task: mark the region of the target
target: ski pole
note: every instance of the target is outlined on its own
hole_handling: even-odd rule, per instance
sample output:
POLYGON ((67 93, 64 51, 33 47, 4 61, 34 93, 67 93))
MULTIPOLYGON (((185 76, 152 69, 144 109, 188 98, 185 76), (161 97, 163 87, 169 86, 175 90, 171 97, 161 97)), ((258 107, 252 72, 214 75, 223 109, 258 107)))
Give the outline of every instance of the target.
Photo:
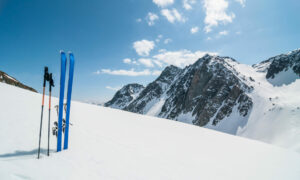
POLYGON ((51 97, 52 87, 54 87, 54 82, 52 77, 52 73, 50 73, 49 76, 49 111, 48 126, 48 145, 47 154, 49 157, 50 142, 50 122, 51 106, 51 97))
POLYGON ((48 67, 45 67, 44 70, 44 74, 43 87, 43 91, 42 102, 41 117, 40 125, 39 140, 38 155, 38 160, 40 156, 40 147, 41 141, 42 125, 43 114, 44 104, 44 99, 45 93, 46 81, 47 81, 49 77, 47 76, 49 76, 48 71, 48 67))

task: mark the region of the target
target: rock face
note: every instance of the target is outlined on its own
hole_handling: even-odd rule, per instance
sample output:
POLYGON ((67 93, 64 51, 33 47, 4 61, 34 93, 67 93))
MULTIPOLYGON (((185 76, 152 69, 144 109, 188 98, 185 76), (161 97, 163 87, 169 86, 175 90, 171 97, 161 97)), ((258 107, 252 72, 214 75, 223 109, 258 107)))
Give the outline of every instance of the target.
MULTIPOLYGON (((187 121, 181 118, 188 116, 190 123, 200 126, 204 126, 211 121, 215 126, 223 119, 231 114, 235 106, 237 108, 241 118, 247 116, 251 110, 253 104, 250 97, 248 97, 246 93, 251 91, 252 89, 240 79, 232 64, 238 63, 231 58, 206 55, 193 64, 183 69, 173 66, 168 66, 155 81, 151 83, 140 93, 138 97, 129 103, 121 109, 132 112, 151 115, 179 121, 187 121)), ((112 101, 116 101, 118 92, 112 101)), ((105 106, 113 107, 108 102, 105 106)))
POLYGON ((4 72, 0 71, 0 82, 1 82, 15 86, 25 89, 35 92, 37 92, 36 90, 30 87, 23 84, 14 78, 10 76, 4 72))
MULTIPOLYGON (((229 133, 236 134, 239 128, 243 128, 250 117, 256 101, 258 104, 262 102, 258 97, 265 98, 265 88, 273 88, 269 85, 278 86, 291 83, 300 78, 300 49, 289 53, 276 56, 253 66, 244 65, 229 57, 214 56, 206 55, 198 60, 193 64, 182 69, 174 66, 170 66, 166 67, 159 77, 140 91, 136 98, 130 98, 126 99, 117 92, 112 101, 117 102, 120 98, 123 105, 118 108, 131 112, 150 115, 207 127, 229 133)), ((115 107, 110 102, 105 105, 109 107, 115 107)))
POLYGON ((152 105, 148 103, 155 103, 155 101, 162 97, 162 96, 170 86, 174 80, 175 76, 182 71, 178 68, 174 66, 168 66, 155 81, 149 84, 140 94, 135 100, 126 107, 123 109, 128 111, 142 114, 146 114, 151 106, 152 105))
POLYGON ((144 88, 145 87, 139 84, 128 84, 118 91, 117 91, 112 100, 104 104, 104 106, 119 109, 123 109, 123 108, 128 106, 139 94, 144 88))
POLYGON ((283 84, 288 84, 293 82, 300 77, 300 49, 299 49, 286 54, 282 54, 268 59, 256 65, 252 66, 260 71, 265 72, 266 72, 266 78, 274 85, 279 86, 283 84))

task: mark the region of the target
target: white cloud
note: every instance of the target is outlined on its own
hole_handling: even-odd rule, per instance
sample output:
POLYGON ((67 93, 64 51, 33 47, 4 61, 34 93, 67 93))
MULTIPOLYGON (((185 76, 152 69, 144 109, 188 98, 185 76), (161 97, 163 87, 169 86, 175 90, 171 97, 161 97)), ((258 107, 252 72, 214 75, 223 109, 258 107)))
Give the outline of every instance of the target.
POLYGON ((116 87, 106 86, 105 88, 110 90, 117 91, 122 88, 120 87, 116 87))
POLYGON ((225 30, 226 31, 223 31, 219 32, 219 35, 223 36, 228 35, 229 32, 225 30))
POLYGON ((185 22, 185 18, 174 8, 171 10, 167 9, 163 9, 162 8, 161 13, 170 23, 174 23, 176 21, 181 22, 185 22))
POLYGON ((168 38, 164 40, 164 44, 168 44, 168 43, 172 42, 172 39, 168 38))
POLYGON ((133 48, 134 48, 138 55, 143 56, 149 56, 151 50, 154 49, 155 43, 153 41, 149 41, 144 39, 144 40, 134 42, 133 44, 133 48))
POLYGON ((238 2, 243 6, 241 7, 245 7, 246 1, 247 0, 234 0, 238 2))
POLYGON ((153 0, 154 3, 159 7, 164 7, 170 5, 172 5, 174 2, 174 0, 153 0))
POLYGON ((147 22, 149 26, 153 26, 155 23, 155 21, 159 19, 158 15, 154 13, 149 12, 146 18, 147 22))
POLYGON ((127 58, 123 59, 123 62, 126 64, 131 64, 132 63, 131 59, 127 58))
POLYGON ((168 51, 165 49, 159 49, 158 52, 162 53, 168 51))
POLYGON ((137 61, 140 63, 146 66, 147 67, 154 67, 154 65, 151 59, 141 58, 137 61))
POLYGON ((183 5, 184 9, 189 10, 193 9, 192 8, 192 5, 196 3, 196 0, 183 0, 183 5))
POLYGON ((207 40, 212 40, 212 38, 211 37, 207 37, 207 40))
POLYGON ((195 26, 197 27, 192 27, 190 30, 191 33, 194 34, 198 32, 199 31, 199 27, 195 26))
POLYGON ((204 7, 206 15, 204 22, 206 24, 205 28, 205 32, 207 33, 211 31, 212 31, 212 27, 217 26, 221 23, 225 24, 227 23, 231 23, 235 17, 234 13, 231 13, 229 14, 226 12, 228 8, 228 1, 226 0, 204 0, 204 7))
POLYGON ((96 71, 95 74, 107 74, 111 75, 128 76, 142 76, 157 75, 155 71, 153 71, 153 72, 148 69, 146 69, 142 71, 135 71, 134 69, 126 70, 121 69, 119 70, 103 69, 96 71))
POLYGON ((243 32, 240 31, 237 31, 236 34, 239 35, 243 32))
POLYGON ((218 53, 211 52, 197 51, 193 52, 188 50, 172 51, 167 51, 163 50, 165 51, 161 51, 161 53, 154 56, 152 58, 163 63, 170 65, 170 64, 174 65, 178 67, 184 67, 188 65, 192 64, 200 58, 204 56, 206 54, 216 55, 218 53))
POLYGON ((160 36, 159 34, 155 41, 158 43, 159 41, 160 43, 160 41, 163 37, 164 36, 160 34, 160 36))
POLYGON ((152 75, 160 75, 162 71, 156 70, 152 72, 152 75))
POLYGON ((141 20, 143 19, 139 18, 135 20, 137 21, 135 22, 139 22, 138 23, 143 21, 141 20))
POLYGON ((153 61, 158 67, 162 68, 163 67, 163 63, 157 60, 153 60, 153 61))

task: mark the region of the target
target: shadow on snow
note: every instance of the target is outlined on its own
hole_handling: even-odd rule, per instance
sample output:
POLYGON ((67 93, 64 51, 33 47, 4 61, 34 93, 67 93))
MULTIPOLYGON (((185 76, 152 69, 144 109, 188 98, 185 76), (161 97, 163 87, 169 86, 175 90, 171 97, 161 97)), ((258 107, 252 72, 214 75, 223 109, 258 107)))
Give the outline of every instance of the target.
MULTIPOLYGON (((24 156, 37 155, 38 151, 38 149, 34 149, 29 151, 16 150, 16 151, 12 153, 0 154, 0 158, 8 158, 13 157, 24 156)), ((47 149, 42 149, 41 147, 40 151, 40 155, 41 154, 47 155, 47 149)), ((50 150, 50 153, 56 152, 54 150, 50 150)))

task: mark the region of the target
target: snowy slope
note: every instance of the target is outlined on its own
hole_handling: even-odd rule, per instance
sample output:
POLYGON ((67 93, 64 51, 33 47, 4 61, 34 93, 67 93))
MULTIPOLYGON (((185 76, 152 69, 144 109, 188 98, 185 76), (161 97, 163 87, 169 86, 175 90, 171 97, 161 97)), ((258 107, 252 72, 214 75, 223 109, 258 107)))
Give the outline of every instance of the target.
POLYGON ((300 152, 300 98, 299 94, 300 90, 300 49, 294 51, 272 57, 258 64, 251 66, 240 63, 232 58, 228 57, 214 56, 206 55, 199 59, 193 64, 182 69, 172 66, 167 67, 155 81, 146 86, 136 99, 123 109, 127 111, 159 117, 187 123, 212 129, 234 135, 237 135, 281 146, 300 152), (163 79, 167 79, 166 83, 160 83, 163 79))
MULTIPOLYGON (((205 127, 216 130, 245 137, 262 141, 288 148, 300 152, 300 98, 299 94, 300 90, 300 79, 295 79, 288 85, 284 85, 278 86, 271 83, 269 79, 266 79, 266 71, 261 71, 261 67, 252 68, 251 66, 234 62, 231 62, 231 67, 235 69, 238 77, 246 84, 253 87, 253 91, 246 93, 253 100, 253 108, 250 114, 243 119, 237 118, 238 114, 236 107, 231 115, 222 120, 217 126, 212 126, 212 121, 205 127)), ((285 79, 280 77, 280 75, 285 73, 278 73, 275 79, 285 79)))
MULTIPOLYGON (((70 141, 70 149, 59 153, 55 153, 55 141, 52 135, 51 144, 52 153, 50 157, 45 156, 46 140, 46 121, 48 114, 46 110, 42 140, 43 154, 40 160, 36 159, 39 126, 41 95, 0 83, 0 119, 1 123, 0 130, 0 179, 6 180, 25 179, 43 180, 76 179, 180 179, 257 179, 267 180, 286 179, 300 179, 300 154, 270 145, 182 123, 113 109, 75 102, 72 103, 71 114, 70 141)), ((52 121, 58 118, 54 110, 52 115, 52 121)), ((53 98, 53 106, 57 104, 57 99, 53 98)))

